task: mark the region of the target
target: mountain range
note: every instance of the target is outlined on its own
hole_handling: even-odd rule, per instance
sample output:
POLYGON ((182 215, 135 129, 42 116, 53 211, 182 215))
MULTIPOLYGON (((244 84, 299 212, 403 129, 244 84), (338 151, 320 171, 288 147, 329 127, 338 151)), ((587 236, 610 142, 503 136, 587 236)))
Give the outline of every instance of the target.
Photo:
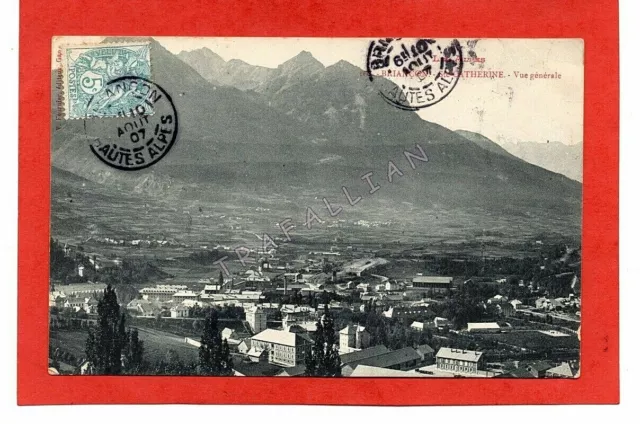
MULTIPOLYGON (((547 225, 550 231, 574 230, 580 226, 582 184, 563 176, 526 162, 479 134, 451 130, 420 118, 417 114, 397 109, 384 102, 362 71, 344 60, 326 67, 305 51, 275 68, 256 67, 237 60, 226 61, 206 48, 173 55, 152 38, 152 79, 171 94, 180 117, 179 138, 172 150, 163 160, 147 170, 136 172, 117 171, 97 161, 87 146, 88 139, 109 132, 112 124, 103 120, 53 122, 52 157, 55 178, 58 169, 116 189, 148 196, 211 199, 226 189, 241 193, 272 193, 299 205, 308 199, 340 194, 343 186, 355 193, 363 191, 362 174, 373 171, 379 179, 385 180, 389 161, 394 161, 406 175, 394 182, 392 190, 381 190, 376 199, 403 213, 402 203, 409 203, 424 210, 435 209, 459 210, 479 216, 486 214, 519 220, 526 226, 529 219, 547 225), (403 157, 403 151, 415 151, 418 143, 430 159, 412 171, 403 157)), ((370 212, 376 216, 387 213, 381 209, 370 212)))

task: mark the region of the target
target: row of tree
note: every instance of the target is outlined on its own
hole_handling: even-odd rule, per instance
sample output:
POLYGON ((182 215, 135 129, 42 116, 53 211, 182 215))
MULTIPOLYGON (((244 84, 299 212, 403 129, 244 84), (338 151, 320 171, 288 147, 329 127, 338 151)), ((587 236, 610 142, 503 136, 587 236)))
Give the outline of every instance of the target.
POLYGON ((233 366, 229 347, 226 339, 222 339, 218 324, 217 312, 211 308, 204 322, 199 351, 199 361, 196 366, 188 365, 176 360, 159 361, 152 367, 144 358, 144 343, 140 340, 137 329, 127 329, 126 322, 126 315, 121 312, 115 289, 110 284, 105 290, 98 304, 98 320, 97 325, 89 330, 85 345, 86 359, 89 365, 88 372, 92 374, 103 375, 142 374, 168 374, 211 375, 228 376, 233 374, 233 366))

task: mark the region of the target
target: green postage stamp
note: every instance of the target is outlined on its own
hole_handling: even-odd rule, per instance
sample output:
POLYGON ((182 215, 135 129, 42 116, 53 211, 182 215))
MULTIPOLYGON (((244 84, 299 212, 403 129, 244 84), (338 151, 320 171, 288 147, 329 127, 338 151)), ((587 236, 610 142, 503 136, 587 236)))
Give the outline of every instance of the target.
POLYGON ((136 107, 141 101, 140 96, 134 90, 110 93, 106 93, 110 82, 122 77, 140 77, 146 79, 151 77, 150 47, 148 42, 138 42, 72 46, 62 46, 61 51, 62 65, 60 69, 63 79, 62 102, 65 119, 72 119, 96 117, 113 117, 135 114, 136 107))

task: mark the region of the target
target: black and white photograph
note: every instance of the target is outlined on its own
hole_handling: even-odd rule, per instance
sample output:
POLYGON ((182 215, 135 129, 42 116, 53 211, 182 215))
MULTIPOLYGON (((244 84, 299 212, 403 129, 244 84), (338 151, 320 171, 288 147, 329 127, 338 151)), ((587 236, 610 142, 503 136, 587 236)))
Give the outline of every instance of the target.
POLYGON ((584 82, 584 45, 582 39, 306 38, 101 37, 73 36, 52 39, 51 74, 51 174, 48 374, 54 375, 140 375, 163 376, 484 378, 552 379, 580 377, 582 187, 584 82))

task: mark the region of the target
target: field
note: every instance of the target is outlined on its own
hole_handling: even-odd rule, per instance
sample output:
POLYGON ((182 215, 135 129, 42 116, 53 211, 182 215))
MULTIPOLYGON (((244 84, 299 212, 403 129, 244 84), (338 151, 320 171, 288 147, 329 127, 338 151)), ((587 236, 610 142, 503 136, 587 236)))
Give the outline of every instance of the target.
MULTIPOLYGON (((184 341, 184 337, 180 337, 173 334, 153 329, 138 327, 140 339, 144 342, 145 358, 152 363, 161 359, 165 359, 169 351, 174 351, 184 362, 196 362, 198 359, 198 348, 188 345, 184 341)), ((51 332, 50 339, 50 343, 53 347, 57 347, 72 354, 77 358, 83 358, 85 355, 85 343, 87 336, 87 330, 63 330, 51 332)))

